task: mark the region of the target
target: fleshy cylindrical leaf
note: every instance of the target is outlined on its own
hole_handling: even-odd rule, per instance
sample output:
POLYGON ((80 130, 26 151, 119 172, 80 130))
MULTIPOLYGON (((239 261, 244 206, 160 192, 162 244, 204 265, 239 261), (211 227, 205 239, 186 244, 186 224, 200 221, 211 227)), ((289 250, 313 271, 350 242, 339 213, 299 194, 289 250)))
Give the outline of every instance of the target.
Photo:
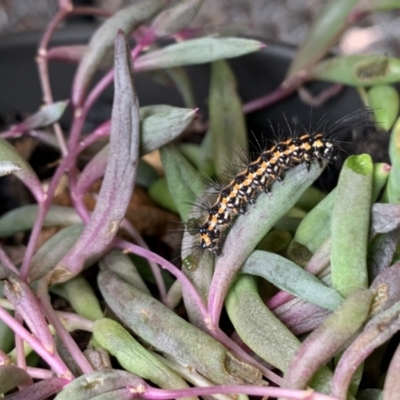
POLYGON ((257 382, 260 378, 260 372, 255 368, 238 360, 218 342, 210 336, 190 324, 152 297, 145 294, 120 279, 110 272, 101 272, 98 277, 98 282, 101 293, 109 306, 128 328, 150 345, 176 360, 190 366, 213 382, 221 384, 232 384, 240 382, 257 382))
MULTIPOLYGON (((8 237, 20 232, 32 229, 35 221, 38 210, 38 205, 27 205, 15 209, 4 214, 0 219, 0 237, 8 237)), ((75 209, 68 207, 52 205, 47 214, 44 222, 44 226, 65 226, 78 224, 82 221, 75 209)))
POLYGON ((372 203, 374 203, 378 200, 383 188, 385 187, 389 177, 391 169, 390 165, 386 163, 375 163, 374 166, 374 173, 372 193, 372 203))
POLYGON ((2 366, 0 369, 0 393, 5 394, 12 389, 16 387, 21 386, 29 385, 33 383, 32 379, 28 373, 23 369, 13 365, 6 366, 2 366))
MULTIPOLYGON (((305 216, 296 231, 295 236, 288 250, 288 258, 300 265, 305 266, 312 254, 314 254, 331 234, 331 222, 333 206, 336 194, 336 189, 334 189, 305 216)), ((378 163, 374 165, 374 171, 372 191, 372 203, 375 202, 387 181, 390 169, 386 163, 378 163)))
POLYGON ((311 257, 321 246, 331 232, 331 217, 335 195, 335 189, 330 193, 305 216, 297 229, 293 240, 288 249, 288 257, 300 265, 304 267, 311 257))
POLYGON ((367 319, 371 302, 373 297, 371 291, 362 289, 354 292, 346 298, 340 307, 323 323, 307 337, 295 355, 284 377, 286 384, 291 388, 301 389, 306 387, 307 383, 318 369, 325 364, 339 352, 344 345, 348 342, 367 319))
POLYGON ((368 92, 368 99, 369 105, 374 111, 375 120, 377 125, 383 130, 388 131, 392 127, 398 116, 399 112, 399 95, 397 91, 393 86, 387 85, 374 85, 368 92))
POLYGON ((96 320, 102 318, 103 314, 100 304, 91 286, 83 276, 77 276, 67 282, 63 283, 52 288, 52 290, 66 299, 78 314, 90 320, 96 320))
POLYGON ((327 309, 308 303, 301 299, 297 298, 294 298, 279 306, 273 310, 274 314, 278 317, 293 334, 298 335, 314 330, 317 327, 324 321, 330 313, 327 309))
POLYGON ((394 259, 397 247, 400 242, 400 228, 395 230, 388 233, 383 234, 379 234, 370 241, 368 251, 368 266, 369 280, 374 279, 381 273, 388 268, 394 259))
POLYGON ((198 173, 194 168, 173 145, 162 147, 161 152, 161 157, 166 176, 169 191, 181 216, 183 221, 187 221, 190 210, 192 207, 191 205, 202 192, 204 185, 198 173))
POLYGON ((64 257, 76 242, 84 229, 84 224, 75 224, 60 230, 41 246, 37 251, 33 257, 29 274, 29 278, 31 282, 35 281, 45 276, 51 269, 55 267, 60 260, 64 257))
POLYGON ((313 186, 311 186, 305 191, 296 204, 296 207, 308 212, 309 211, 315 207, 321 201, 326 197, 326 193, 325 193, 313 186))
POLYGON ((96 321, 93 327, 93 337, 96 343, 107 351, 116 358, 121 366, 128 371, 152 382, 162 388, 187 388, 188 386, 185 381, 161 362, 138 342, 134 339, 132 335, 118 323, 108 318, 104 318, 96 321))
MULTIPOLYGON (((152 184, 148 191, 149 196, 156 202, 164 208, 174 213, 179 214, 179 209, 175 203, 174 199, 171 194, 168 185, 167 178, 160 178, 152 184)), ((188 208, 188 206, 184 204, 181 208, 182 212, 186 213, 185 208, 188 208)), ((192 199, 192 196, 188 197, 192 199)))
POLYGON ((361 333, 357 337, 346 350, 341 357, 336 367, 332 382, 332 395, 340 399, 345 399, 354 372, 371 353, 380 346, 391 338, 394 334, 400 330, 400 321, 399 317, 400 309, 400 303, 399 301, 387 309, 379 313, 368 322, 361 333))
POLYGON ((144 389, 147 385, 143 379, 125 371, 112 369, 108 370, 95 371, 91 373, 83 375, 73 381, 68 385, 64 387, 62 391, 57 395, 55 399, 59 400, 84 399, 88 400, 99 394, 106 393, 121 388, 125 388, 128 386, 137 387, 141 386, 144 389))
POLYGON ((227 160, 232 165, 240 165, 240 160, 237 153, 237 149, 240 148, 244 155, 247 156, 247 135, 241 101, 237 92, 236 83, 234 75, 226 61, 221 60, 213 63, 211 69, 211 75, 209 97, 209 131, 211 135, 212 147, 216 173, 221 178, 226 171, 226 164, 227 160))
POLYGON ((126 282, 134 286, 140 290, 145 293, 150 294, 150 292, 146 285, 132 261, 128 255, 118 250, 113 250, 100 260, 99 264, 101 271, 110 271, 114 273, 126 282))
POLYGON ((334 310, 340 305, 343 300, 340 294, 325 285, 317 278, 300 267, 285 258, 273 253, 269 253, 264 251, 254 251, 246 261, 242 267, 241 272, 253 275, 261 276, 282 290, 301 298, 311 303, 325 308, 330 310, 334 310))
POLYGON ((390 139, 389 148, 389 154, 392 168, 391 168, 387 185, 386 190, 384 194, 384 198, 387 202, 395 204, 400 204, 400 149, 399 145, 400 141, 400 117, 396 122, 392 130, 390 139))
POLYGON ((335 195, 335 202, 332 214, 331 271, 333 287, 345 297, 353 291, 368 285, 367 267, 366 263, 372 191, 373 173, 373 165, 370 155, 365 155, 352 156, 347 159, 342 169, 335 195))
POLYGON ((312 71, 310 77, 313 79, 322 80, 339 83, 351 86, 370 86, 380 84, 388 84, 400 81, 400 59, 386 56, 370 55, 354 55, 350 56, 336 57, 320 62, 312 71))
POLYGON ((256 282, 253 277, 246 275, 240 275, 231 287, 225 301, 226 308, 230 319, 243 342, 265 361, 284 372, 287 368, 293 356, 300 345, 300 341, 283 325, 265 305, 258 294, 256 282))
POLYGON ((76 244, 66 255, 52 272, 52 281, 58 282, 67 280, 80 272, 86 259, 102 255, 115 236, 129 204, 133 190, 139 156, 139 143, 140 121, 138 100, 132 83, 132 68, 130 56, 124 33, 119 30, 115 42, 115 84, 110 141, 110 153, 104 177, 95 208, 88 223, 76 244))

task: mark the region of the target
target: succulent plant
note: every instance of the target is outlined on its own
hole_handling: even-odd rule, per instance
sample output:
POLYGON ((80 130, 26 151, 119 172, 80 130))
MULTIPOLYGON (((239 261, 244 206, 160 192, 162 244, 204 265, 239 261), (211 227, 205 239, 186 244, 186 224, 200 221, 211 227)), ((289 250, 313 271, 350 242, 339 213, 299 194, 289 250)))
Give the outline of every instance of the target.
POLYGON ((207 397, 224 398, 256 396, 295 399, 397 399, 400 392, 398 342, 394 352, 381 347, 399 331, 400 223, 400 129, 398 92, 389 84, 400 81, 398 58, 377 55, 322 58, 346 28, 369 12, 399 7, 396 2, 379 1, 364 3, 346 0, 331 1, 312 26, 283 83, 271 93, 242 106, 233 73, 226 59, 257 51, 266 46, 255 39, 205 36, 202 30, 188 27, 202 4, 202 0, 182 0, 171 6, 164 0, 148 0, 135 3, 112 16, 99 9, 74 7, 69 1, 62 0, 39 45, 37 60, 45 105, 38 112, 0 134, 0 175, 14 174, 32 194, 33 203, 13 209, 0 217, 0 237, 23 237, 27 240, 21 266, 0 247, 0 273, 3 294, 0 300, 0 392, 8 399, 40 400, 56 395, 56 399, 162 399, 207 397), (337 94, 339 85, 356 86, 367 106, 372 107, 376 126, 386 131, 392 128, 389 152, 391 164, 375 163, 369 154, 352 155, 344 161, 336 188, 328 195, 311 186, 326 166, 326 160, 282 168, 266 187, 272 194, 247 199, 249 204, 243 215, 227 218, 222 253, 217 255, 196 251, 199 236, 190 231, 190 223, 213 210, 207 202, 211 191, 203 176, 223 178, 226 160, 240 164, 236 149, 249 153, 244 115, 281 100, 315 78, 335 82, 320 98, 326 99, 337 94), (184 223, 179 266, 149 248, 129 216, 129 208, 139 181, 155 202, 178 215, 184 223), (6 139, 16 139, 25 134, 58 148, 62 156, 50 181, 45 186, 31 166, 6 139), (108 17, 84 47, 76 45, 49 48, 50 39, 60 22, 77 13, 108 17), (166 104, 141 107, 134 85, 145 71, 175 83, 187 108, 179 108, 166 104), (212 62, 209 96, 209 121, 200 121, 190 81, 183 66, 212 62), (54 101, 47 67, 53 59, 78 63, 69 101, 54 101), (106 88, 114 83, 113 111, 95 130, 84 135, 88 114, 106 88), (366 387, 371 354, 391 357, 388 369, 378 372, 383 381, 366 387), (201 145, 176 142, 188 128, 204 135, 201 145), (81 169, 80 156, 101 139, 109 139, 81 169), (159 155, 164 178, 141 158, 150 153, 159 155), (67 106, 72 109, 70 132, 66 136, 58 122, 67 106), (93 207, 89 209, 85 196, 97 181, 102 180, 93 207), (105 67, 110 56, 114 57, 113 67, 95 82, 95 74, 105 67), (57 310, 52 301, 55 297, 66 299, 71 307, 57 310), (68 194, 68 205, 55 201, 60 187, 68 194), (79 344, 72 332, 87 331, 88 339, 79 344), (58 227, 46 241, 41 240, 45 227, 58 227), (223 308, 227 313, 228 324, 220 323, 223 308), (67 189, 61 184, 68 177, 67 189))

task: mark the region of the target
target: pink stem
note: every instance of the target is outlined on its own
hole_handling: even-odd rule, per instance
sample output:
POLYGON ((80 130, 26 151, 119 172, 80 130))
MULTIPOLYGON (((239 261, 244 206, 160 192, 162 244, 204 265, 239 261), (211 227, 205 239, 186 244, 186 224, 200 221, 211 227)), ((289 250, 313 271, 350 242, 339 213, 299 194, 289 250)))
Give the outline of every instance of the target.
MULTIPOLYGON (((60 9, 52 19, 48 25, 40 43, 37 53, 37 59, 36 59, 38 67, 40 81, 42 89, 44 104, 50 104, 53 102, 53 98, 50 81, 48 67, 48 63, 46 57, 48 44, 54 32, 58 26, 69 14, 70 10, 64 9, 60 9)), ((62 131, 59 123, 54 123, 53 128, 59 144, 62 154, 66 155, 68 151, 66 145, 62 131)))
POLYGON ((108 122, 103 124, 84 140, 72 151, 66 156, 62 160, 51 180, 49 187, 47 191, 45 200, 43 204, 39 204, 39 210, 29 241, 27 251, 24 258, 24 262, 21 271, 21 278, 25 280, 28 277, 30 265, 34 250, 46 216, 52 201, 55 192, 62 176, 66 170, 73 168, 77 155, 86 148, 92 144, 101 137, 105 136, 108 131, 109 126, 108 122))
MULTIPOLYGON (((21 270, 21 276, 24 281, 28 277, 30 265, 39 235, 41 231, 45 217, 47 213, 54 195, 55 190, 63 173, 68 167, 72 168, 77 154, 82 151, 82 147, 73 152, 73 157, 64 157, 65 163, 61 163, 54 176, 50 185, 44 204, 39 204, 39 211, 31 234, 21 270)), ((74 10, 61 9, 53 18, 45 32, 40 43, 38 53, 38 62, 45 102, 52 103, 52 95, 47 66, 47 62, 44 56, 47 50, 48 43, 55 30, 62 20, 68 16, 70 12, 79 13, 101 13, 97 9, 88 7, 83 8, 77 8, 74 10)), ((56 133, 63 155, 66 156, 68 153, 61 130, 59 137, 57 134, 58 124, 55 124, 56 133)), ((75 130, 80 134, 84 119, 81 117, 75 125, 75 130)))
POLYGON ((297 88, 305 83, 308 79, 306 74, 300 74, 289 81, 284 81, 278 88, 271 92, 257 99, 251 101, 243 105, 242 109, 245 114, 251 113, 276 103, 292 94, 297 88))
MULTIPOLYGON (((311 389, 305 390, 286 389, 275 387, 254 386, 244 385, 224 385, 220 386, 200 387, 185 389, 177 389, 173 390, 153 388, 152 387, 140 388, 140 397, 145 399, 154 400, 166 400, 192 396, 211 396, 217 394, 246 394, 252 396, 261 396, 265 398, 285 398, 295 400, 340 400, 334 397, 315 392, 311 389)), ((133 393, 139 393, 136 388, 132 388, 129 390, 133 393)))
POLYGON ((42 278, 39 282, 37 291, 44 313, 46 317, 54 328, 58 335, 69 351, 74 360, 80 368, 84 374, 89 373, 93 371, 92 367, 78 346, 69 333, 65 328, 61 322, 57 314, 53 308, 50 301, 50 297, 48 293, 48 284, 46 278, 42 278))
POLYGON ((37 242, 41 231, 43 223, 47 213, 48 209, 47 201, 46 200, 43 202, 38 204, 38 213, 30 237, 26 251, 24 257, 21 269, 20 274, 22 280, 26 281, 28 277, 32 259, 35 251, 37 242))
POLYGON ((195 302, 200 313, 201 314, 206 325, 212 332, 213 327, 207 310, 198 293, 192 284, 186 276, 176 267, 168 261, 156 254, 139 246, 133 244, 118 238, 114 238, 114 245, 118 248, 124 250, 128 250, 132 253, 140 256, 144 258, 155 262, 168 271, 177 278, 190 294, 195 302))
POLYGON ((28 373, 32 378, 41 380, 48 379, 52 378, 54 376, 52 371, 46 369, 30 367, 27 367, 26 369, 28 373))
MULTIPOLYGON (((19 368, 26 369, 26 359, 24 349, 24 342, 21 336, 16 332, 15 333, 15 340, 16 358, 17 364, 19 368)), ((23 322, 23 319, 19 312, 15 312, 15 318, 18 323, 22 326, 23 322)))
POLYGON ((56 311, 57 315, 63 324, 66 325, 69 331, 77 330, 81 330, 89 332, 93 332, 93 327, 94 321, 88 319, 81 316, 77 314, 68 312, 56 311))
POLYGON ((73 377, 71 373, 66 366, 62 360, 54 354, 50 354, 43 346, 38 339, 37 339, 14 318, 7 311, 0 307, 0 319, 14 331, 18 335, 30 345, 35 352, 39 354, 39 356, 43 358, 58 375, 71 380, 73 377))
MULTIPOLYGON (((167 296, 167 291, 165 285, 159 266, 155 262, 148 260, 150 268, 154 277, 159 293, 162 302, 165 304, 167 296)), ((135 228, 128 220, 124 219, 121 224, 121 227, 126 230, 135 242, 144 249, 149 250, 148 246, 139 233, 135 228)))

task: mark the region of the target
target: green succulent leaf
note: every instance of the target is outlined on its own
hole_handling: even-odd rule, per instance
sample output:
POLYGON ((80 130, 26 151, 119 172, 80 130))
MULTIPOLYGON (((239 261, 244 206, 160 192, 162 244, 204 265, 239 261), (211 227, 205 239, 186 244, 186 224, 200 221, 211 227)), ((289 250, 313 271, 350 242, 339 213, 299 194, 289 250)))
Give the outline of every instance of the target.
POLYGON ((390 139, 389 148, 389 155, 391 163, 391 167, 388 181, 386 189, 384 195, 384 200, 390 203, 396 204, 400 204, 400 117, 396 122, 392 130, 390 139))
POLYGON ((396 89, 389 85, 374 85, 368 92, 368 99, 369 105, 374 111, 375 119, 377 126, 384 130, 388 131, 393 125, 397 118, 399 114, 399 95, 396 89))
MULTIPOLYGON (((20 232, 32 229, 38 212, 38 205, 27 205, 12 210, 3 215, 0 219, 0 237, 8 237, 20 232)), ((52 205, 47 214, 44 222, 44 226, 65 226, 79 224, 82 220, 74 209, 70 207, 52 205)))
POLYGON ((163 68, 167 68, 197 64, 201 64, 223 59, 236 57, 257 51, 266 46, 258 41, 250 39, 234 38, 218 38, 206 37, 185 41, 170 45, 160 50, 156 50, 138 58, 135 63, 135 69, 137 72, 146 71, 163 68))
POLYGON ((241 272, 262 277, 282 290, 311 303, 325 308, 331 310, 335 310, 342 303, 343 299, 336 291, 322 283, 319 279, 315 277, 290 261, 276 254, 262 251, 254 251, 246 261, 242 267, 241 272))
POLYGON ((332 58, 321 62, 312 70, 310 75, 311 79, 322 80, 339 83, 351 86, 371 86, 381 84, 388 84, 400 81, 400 59, 394 57, 371 55, 352 55, 350 56, 345 56, 332 58))
POLYGON ((147 350, 124 328, 119 323, 107 318, 103 318, 96 321, 93 326, 93 338, 96 344, 107 350, 110 354, 116 357, 120 365, 128 371, 152 382, 162 388, 168 389, 181 388, 188 388, 187 383, 178 375, 171 370, 152 354, 147 350))
POLYGON ((332 283, 334 288, 345 297, 353 291, 368 285, 367 266, 366 262, 372 194, 373 174, 373 165, 371 157, 366 154, 355 156, 350 156, 346 161, 340 174, 338 185, 336 189, 332 217, 331 232, 332 236, 331 265, 332 283))
POLYGON ((209 132, 211 136, 212 150, 216 173, 218 177, 222 177, 226 172, 226 164, 228 161, 232 165, 240 165, 240 158, 237 151, 238 147, 244 155, 248 155, 247 135, 241 101, 237 93, 236 82, 234 75, 226 61, 217 61, 212 64, 211 71, 211 77, 209 99, 209 132))

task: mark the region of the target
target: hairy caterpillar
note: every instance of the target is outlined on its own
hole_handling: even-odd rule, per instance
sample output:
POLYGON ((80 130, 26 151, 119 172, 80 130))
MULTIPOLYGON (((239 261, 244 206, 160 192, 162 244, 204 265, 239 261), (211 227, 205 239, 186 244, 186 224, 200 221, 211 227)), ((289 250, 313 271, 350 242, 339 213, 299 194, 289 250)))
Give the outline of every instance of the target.
POLYGON ((280 141, 262 151, 254 161, 250 162, 227 184, 220 187, 217 192, 217 199, 205 208, 205 216, 200 222, 192 223, 189 229, 192 234, 199 235, 199 249, 207 251, 218 256, 222 255, 222 248, 226 229, 230 226, 237 215, 245 213, 248 205, 254 204, 259 194, 263 192, 269 193, 272 184, 276 181, 282 181, 284 172, 300 164, 306 164, 308 169, 312 162, 317 161, 321 167, 325 164, 331 163, 337 158, 338 148, 338 143, 332 135, 344 128, 348 128, 367 123, 372 111, 368 109, 361 109, 341 118, 330 126, 323 122, 318 123, 314 130, 300 135, 292 133, 290 137, 280 141))

